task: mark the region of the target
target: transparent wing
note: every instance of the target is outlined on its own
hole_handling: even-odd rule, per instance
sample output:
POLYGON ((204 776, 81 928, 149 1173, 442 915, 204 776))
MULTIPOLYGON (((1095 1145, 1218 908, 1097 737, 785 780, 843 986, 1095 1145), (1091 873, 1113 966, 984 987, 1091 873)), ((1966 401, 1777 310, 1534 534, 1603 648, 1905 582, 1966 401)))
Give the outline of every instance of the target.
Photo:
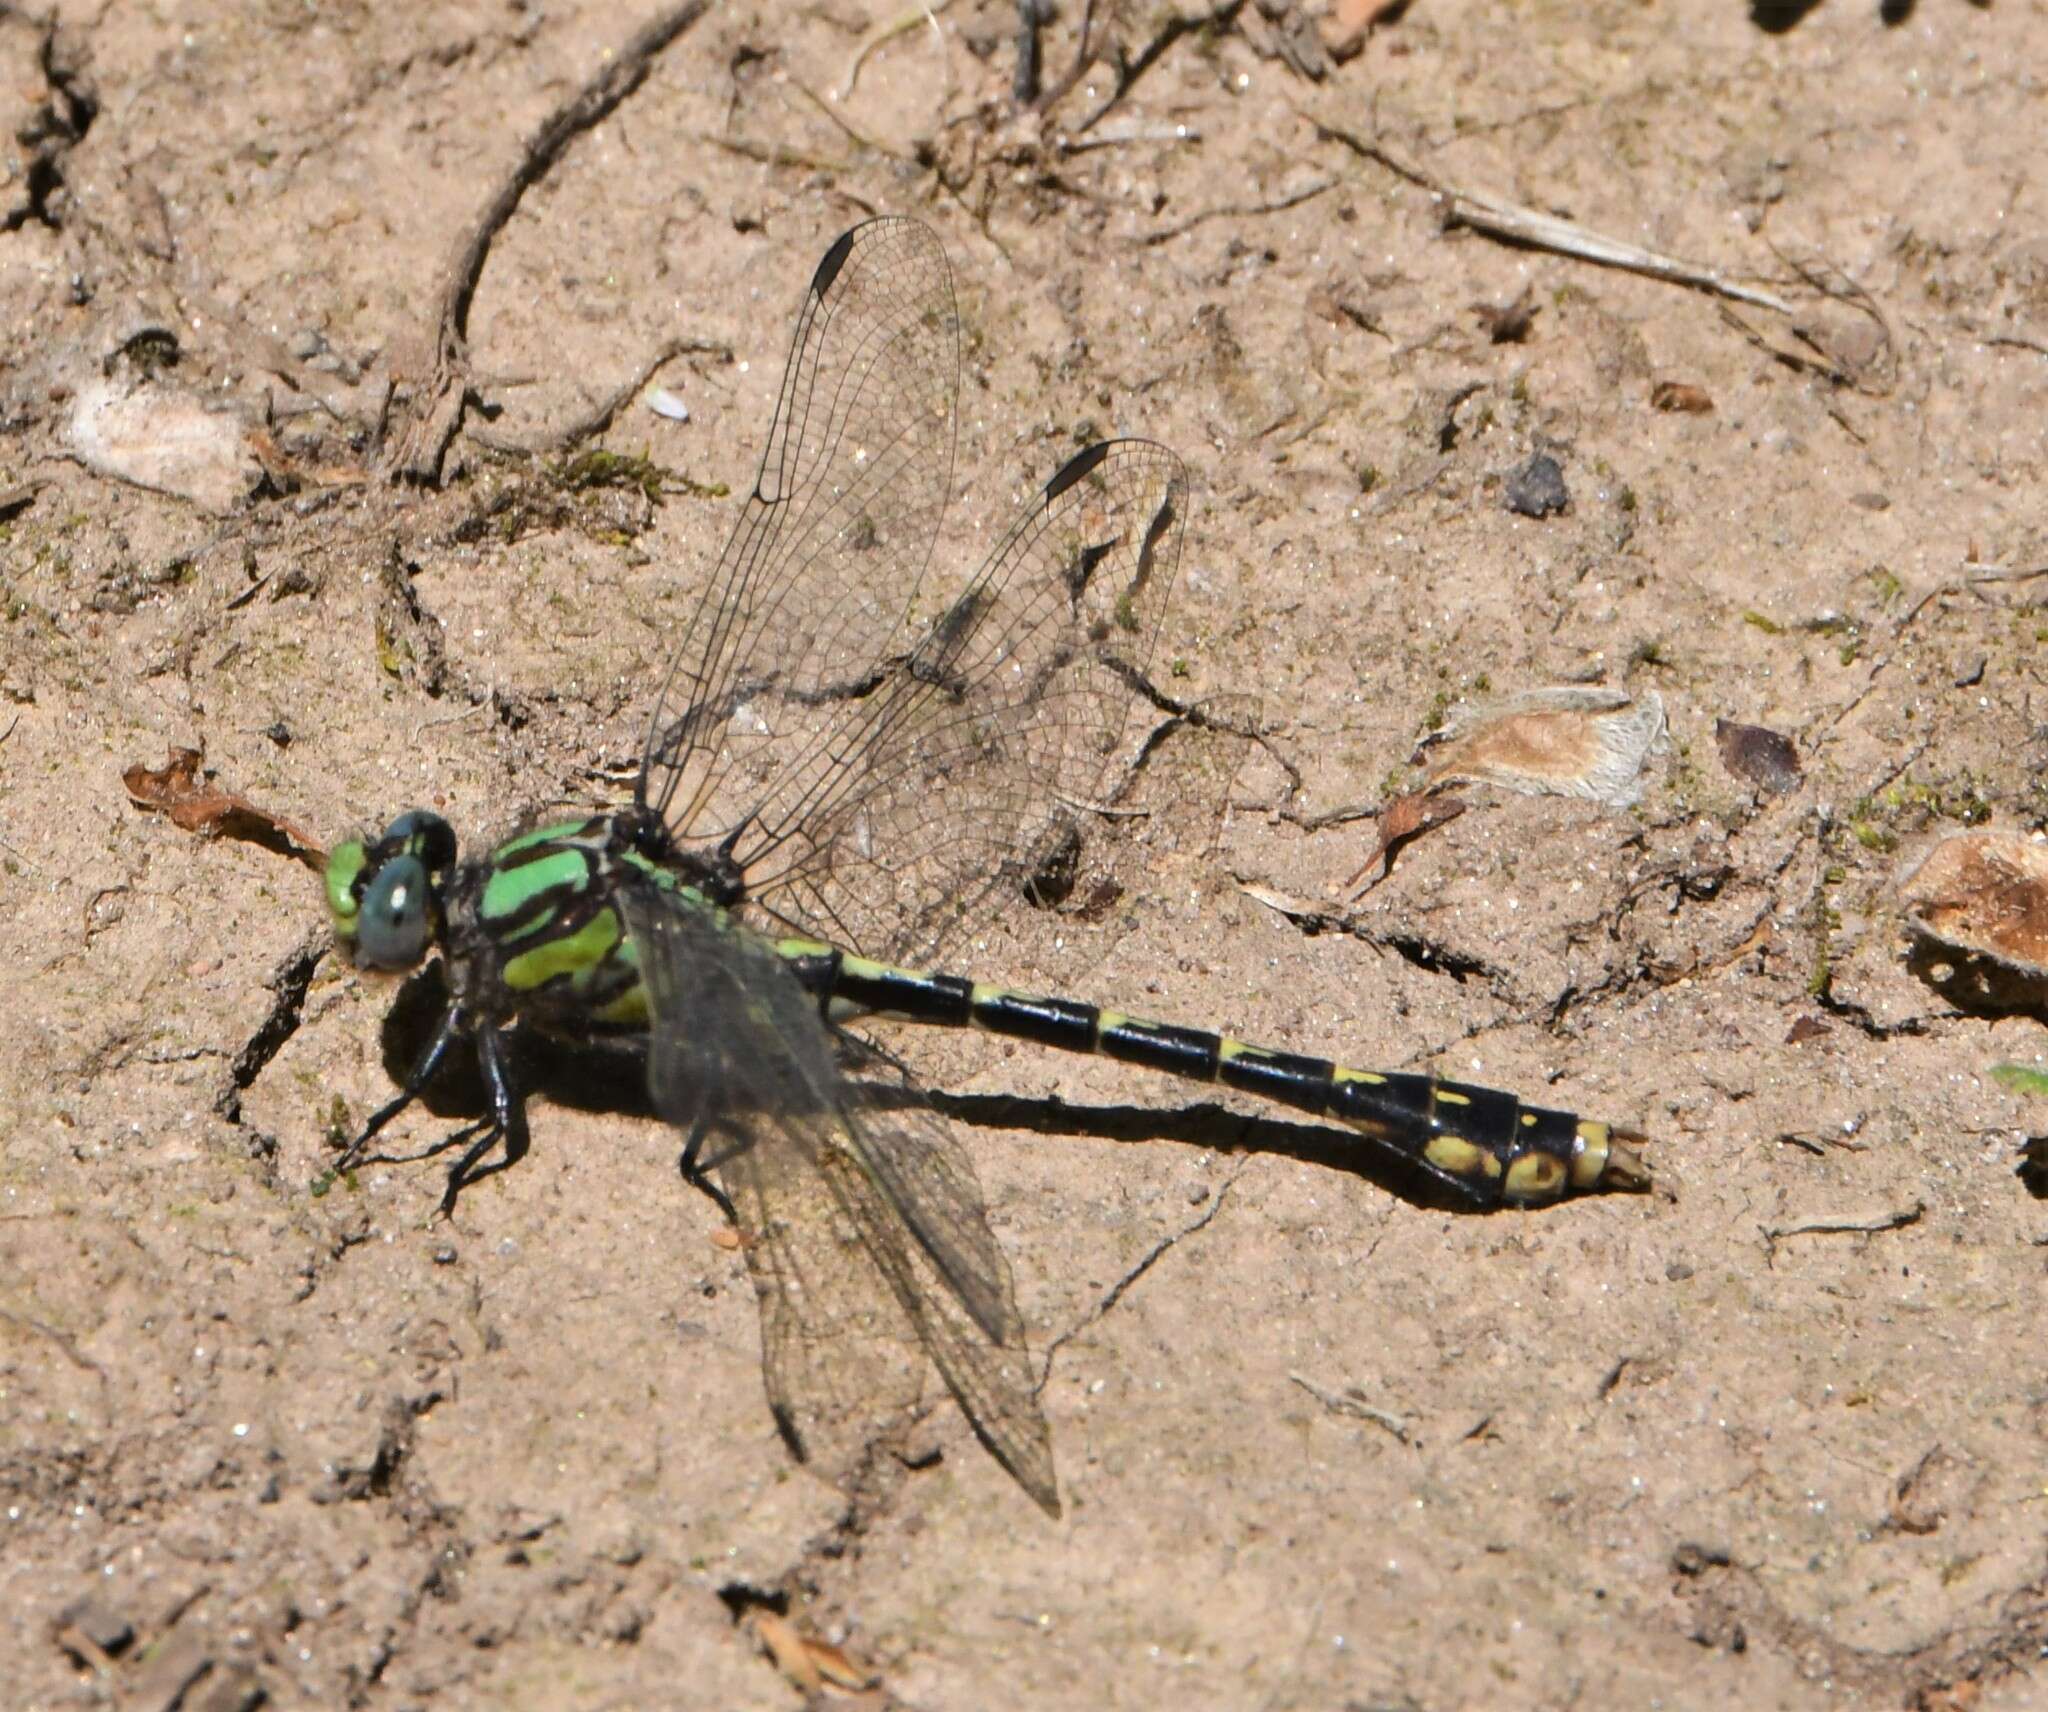
POLYGON ((1095 798, 1125 726, 1134 686, 1147 668, 1177 569, 1189 496, 1185 467, 1168 448, 1127 439, 1094 445, 1072 458, 1021 511, 979 570, 944 606, 926 615, 916 648, 876 662, 858 679, 836 687, 792 682, 764 687, 745 707, 746 720, 777 740, 773 753, 740 752, 716 782, 713 824, 738 829, 730 844, 752 904, 779 921, 897 961, 925 961, 970 918, 989 886, 1030 873, 1064 831, 1077 804, 1095 798))
POLYGON ((742 764, 769 734, 750 710, 763 695, 827 697, 862 679, 901 631, 949 498, 955 441, 959 331, 950 270, 936 236, 918 222, 893 217, 868 222, 843 234, 825 254, 804 296, 761 469, 706 593, 677 649, 651 718, 637 795, 640 806, 657 811, 678 836, 719 834, 716 782, 721 769, 742 764))
POLYGON ((796 1449, 836 1473, 848 1470, 917 1396, 922 1350, 938 1368, 982 1440, 1043 1508, 1059 1510, 1049 1431, 1037 1399, 1009 1270, 994 1238, 971 1163, 943 1122, 921 1107, 882 1111, 869 1089, 841 1078, 817 1004, 774 949, 730 918, 646 886, 630 888, 621 900, 652 1000, 649 1087, 659 1109, 679 1126, 709 1129, 722 1183, 734 1205, 762 1312, 764 1381, 778 1421, 796 1449))

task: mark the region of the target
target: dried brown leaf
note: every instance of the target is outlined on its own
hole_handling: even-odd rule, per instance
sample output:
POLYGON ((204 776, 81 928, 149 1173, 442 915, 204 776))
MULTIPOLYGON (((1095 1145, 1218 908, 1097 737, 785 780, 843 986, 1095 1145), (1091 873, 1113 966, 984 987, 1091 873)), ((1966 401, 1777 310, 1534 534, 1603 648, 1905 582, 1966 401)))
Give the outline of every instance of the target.
POLYGON ((758 1640, 782 1674, 806 1695, 814 1695, 823 1691, 823 1676, 801 1632, 789 1620, 771 1612, 757 1610, 751 1614, 750 1624, 758 1640))
POLYGON ((1407 842, 1465 813, 1468 803, 1454 796, 1424 790, 1404 794, 1388 804, 1379 817, 1379 843, 1365 864, 1345 883, 1347 888, 1358 887, 1360 896, 1392 871, 1394 853, 1407 842), (1361 882, 1377 864, 1381 872, 1362 886, 1361 882))
POLYGON ((1965 1510, 1978 1482, 1968 1461, 1937 1444, 1924 1453, 1914 1467, 1899 1477, 1894 1487, 1887 1524, 1899 1532, 1922 1536, 1936 1533, 1951 1512, 1965 1510))
POLYGON ((821 1694, 827 1687, 849 1694, 861 1694, 873 1686, 878 1678, 860 1667, 840 1647, 808 1636, 788 1619, 768 1610, 757 1610, 750 1614, 749 1623, 780 1672, 809 1697, 821 1694))
POLYGON ((153 770, 137 763, 124 770, 123 781, 132 799, 143 808, 165 814, 182 830, 207 836, 240 839, 301 861, 318 871, 324 864, 324 850, 295 823, 258 807, 247 798, 200 778, 201 751, 173 746, 163 767, 153 770))
POLYGON ((2037 979, 2048 977, 2048 845, 2021 834, 1997 829, 1956 834, 1942 841, 1905 882, 1901 894, 1910 921, 1925 935, 1956 950, 1987 956, 2037 979))
POLYGON ((812 1640, 807 1643, 812 1657, 828 1686, 851 1693, 861 1693, 874 1685, 876 1676, 857 1665, 840 1647, 820 1641, 812 1640))
POLYGON ((1796 787, 1802 776, 1802 768, 1794 745, 1780 733, 1764 727, 1717 718, 1715 729, 1716 743, 1725 766, 1731 774, 1767 792, 1779 795, 1796 787))
POLYGON ((1705 389, 1691 383, 1662 379, 1653 385, 1650 395, 1650 401, 1653 408, 1660 411, 1686 413, 1708 413, 1714 410, 1713 398, 1705 389))
POLYGON ((1410 8, 1413 0, 1337 0, 1321 22, 1324 44, 1333 57, 1341 62, 1355 56, 1362 48, 1369 33, 1377 28, 1390 26, 1400 21, 1410 8))
POLYGON ((1565 686, 1529 691, 1466 711, 1435 740, 1428 770, 1432 787, 1451 780, 1486 781, 1529 794, 1556 794, 1587 798, 1611 807, 1627 807, 1640 797, 1642 764, 1665 743, 1667 722, 1661 699, 1650 691, 1634 699, 1621 692, 1585 686, 1565 686))

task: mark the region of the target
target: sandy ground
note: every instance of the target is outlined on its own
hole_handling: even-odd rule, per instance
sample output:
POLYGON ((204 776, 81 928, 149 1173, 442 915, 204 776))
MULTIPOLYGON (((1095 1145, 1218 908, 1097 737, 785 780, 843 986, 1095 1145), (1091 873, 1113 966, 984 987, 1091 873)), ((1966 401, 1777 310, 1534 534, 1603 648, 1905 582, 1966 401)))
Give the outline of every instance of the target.
POLYGON ((0 248, 0 1041, 0 1695, 9 1706, 784 1707, 803 1692, 762 1646, 761 1612, 845 1651, 879 1703, 937 1707, 2030 1706, 2048 1626, 2044 1216, 2017 1167, 2048 1111, 1986 1076, 2043 1057, 2040 1015, 1968 1016, 1906 965, 1895 889, 1917 852, 1960 825, 2048 820, 2040 483, 2048 394, 2042 4, 1924 4, 1896 27, 1843 0, 1771 34, 1740 8, 1423 3, 1338 63, 1285 6, 1097 3, 1094 66, 1068 86, 1084 9, 1068 0, 1043 33, 1046 102, 1019 107, 1014 8, 960 0, 853 58, 889 6, 713 7, 539 167, 487 236, 461 350, 438 346, 452 260, 549 118, 619 59, 639 20, 596 5, 61 4, 58 25, 0 13, 9 160, 0 248), (329 841, 423 801, 481 838, 544 806, 617 800, 662 655, 753 471, 799 290, 834 233, 885 209, 930 221, 952 254, 967 331, 959 496, 941 562, 967 564, 998 510, 1091 435, 1141 431, 1181 450, 1200 491, 1164 642, 1178 694, 1253 698, 1271 744, 1143 817, 1093 820, 1073 903, 992 918, 975 969, 1365 1064, 1430 1067, 1643 1128, 1661 1192, 1475 1217, 1294 1157, 1160 1078, 984 1041, 892 1037, 937 1088, 1071 1107, 1071 1124, 964 1124, 1046 1376, 1067 1515, 1041 1517, 941 1402, 910 1465, 852 1501, 791 1463, 764 1409, 747 1274, 652 1119, 537 1099, 533 1156, 436 1220, 437 1167, 380 1167, 316 1196, 334 1141, 389 1094, 382 987, 327 956, 316 882, 290 855, 238 836, 199 837, 130 802, 122 770, 195 746, 218 782, 329 841), (1375 845, 1369 818, 1321 818, 1403 788, 1416 739, 1459 703, 1562 682, 1661 696, 1671 729, 1633 810, 1477 788, 1354 906, 1340 889, 1375 845), (1783 301, 1777 309, 1448 226, 1453 191, 1525 204, 1783 301), (1724 717, 1788 735, 1804 776, 1772 795, 1729 772, 1713 734, 1724 717), (603 444, 673 471, 660 497, 558 481, 559 449, 603 444), (1537 451, 1557 459, 1571 502, 1543 518, 1508 508, 1510 477, 1537 451), (661 358, 682 423, 632 390, 661 358), (1475 312, 1528 299, 1519 339, 1475 312))

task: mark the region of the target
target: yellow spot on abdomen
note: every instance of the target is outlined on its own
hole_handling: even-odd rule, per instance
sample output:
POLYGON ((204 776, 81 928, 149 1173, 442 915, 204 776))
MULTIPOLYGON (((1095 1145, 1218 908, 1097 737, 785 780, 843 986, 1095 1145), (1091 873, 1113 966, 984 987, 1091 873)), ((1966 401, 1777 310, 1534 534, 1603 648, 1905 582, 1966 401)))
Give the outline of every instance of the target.
POLYGON ((1431 1140, 1425 1150, 1425 1158, 1438 1168, 1461 1177, 1487 1176, 1498 1177, 1501 1172, 1500 1163, 1491 1152, 1462 1137, 1449 1134, 1440 1134, 1431 1140))

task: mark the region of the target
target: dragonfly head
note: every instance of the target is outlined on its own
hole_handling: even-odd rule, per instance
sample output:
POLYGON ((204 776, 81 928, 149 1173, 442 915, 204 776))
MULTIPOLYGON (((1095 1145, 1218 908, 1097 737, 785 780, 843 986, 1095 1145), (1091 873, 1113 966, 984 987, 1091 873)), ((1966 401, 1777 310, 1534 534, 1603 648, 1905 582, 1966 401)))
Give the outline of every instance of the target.
POLYGON ((456 858, 456 837, 446 821, 427 810, 410 810, 396 818, 376 840, 356 839, 338 845, 330 852, 325 872, 327 899, 337 939, 358 967, 402 971, 418 965, 439 934, 444 920, 440 887, 456 858))

